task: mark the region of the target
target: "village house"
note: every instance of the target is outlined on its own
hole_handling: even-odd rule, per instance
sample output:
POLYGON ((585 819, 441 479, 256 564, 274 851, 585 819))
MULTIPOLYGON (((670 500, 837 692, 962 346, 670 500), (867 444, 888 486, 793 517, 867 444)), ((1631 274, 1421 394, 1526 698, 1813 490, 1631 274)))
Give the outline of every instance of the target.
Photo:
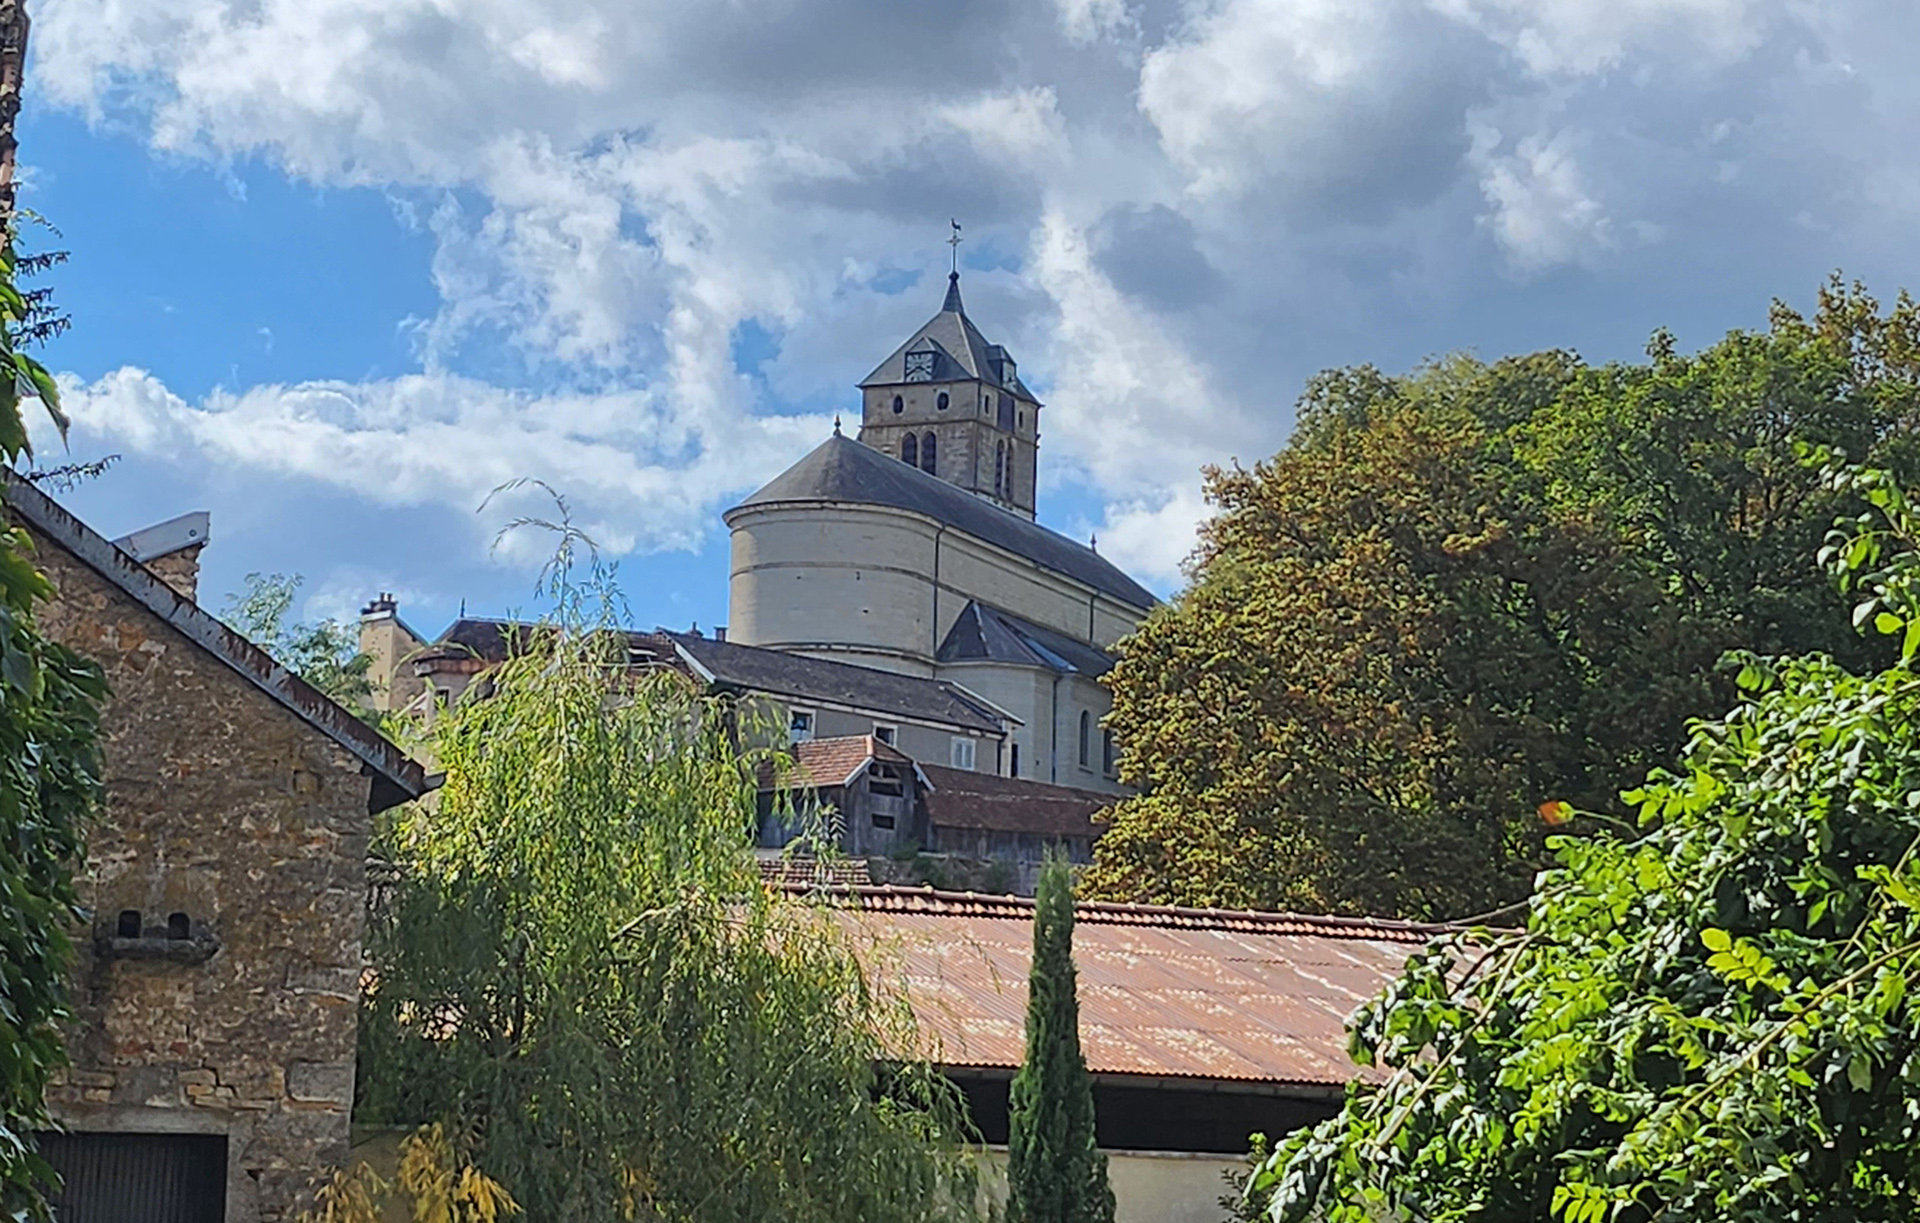
MULTIPOLYGON (((863 874, 860 882, 930 884, 951 888, 1032 896, 1047 856, 1058 855, 1077 865, 1091 862, 1093 843, 1105 829, 1097 816, 1113 801, 1110 795, 923 763, 870 734, 802 741, 792 745, 790 770, 763 769, 758 846, 765 860, 785 860, 820 848, 809 843, 823 836, 863 874)), ((772 877, 789 878, 791 867, 769 871, 772 877)))
POLYGON ((102 665, 112 691, 102 722, 106 796, 79 882, 93 927, 79 933, 68 1046, 72 1066, 50 1091, 49 1106, 63 1132, 42 1136, 43 1151, 66 1180, 57 1208, 64 1223, 265 1223, 286 1219, 348 1154, 366 899, 366 858, 371 816, 429 788, 420 766, 364 723, 287 671, 196 604, 197 559, 208 538, 206 515, 189 515, 111 543, 26 482, 7 476, 7 513, 33 538, 34 559, 58 591, 38 615, 44 632, 102 665))

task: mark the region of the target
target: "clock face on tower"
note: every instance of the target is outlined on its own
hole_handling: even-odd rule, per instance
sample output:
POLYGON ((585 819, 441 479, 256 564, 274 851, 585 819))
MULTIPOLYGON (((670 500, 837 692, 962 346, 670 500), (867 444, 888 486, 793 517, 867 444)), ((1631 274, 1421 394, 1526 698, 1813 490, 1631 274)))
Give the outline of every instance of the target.
POLYGON ((910 352, 905 355, 905 380, 911 382, 922 382, 932 380, 935 354, 930 352, 910 352))

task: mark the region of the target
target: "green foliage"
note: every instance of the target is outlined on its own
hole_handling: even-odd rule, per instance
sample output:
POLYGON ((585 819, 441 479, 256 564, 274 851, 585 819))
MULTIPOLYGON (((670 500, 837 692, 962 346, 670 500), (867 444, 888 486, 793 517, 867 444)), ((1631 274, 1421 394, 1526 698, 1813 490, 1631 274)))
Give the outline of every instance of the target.
POLYGON ((1116 1201, 1108 1183, 1106 1155, 1097 1148, 1092 1084, 1079 1041, 1076 973, 1072 956, 1073 906, 1071 873, 1063 860, 1052 857, 1042 869, 1037 885, 1024 1062, 1011 1084, 1008 1180, 1008 1217, 1011 1223, 1113 1223, 1116 1201))
POLYGON ((1836 281, 1810 319, 1777 306, 1766 333, 1736 333, 1690 357, 1656 334, 1646 362, 1590 367, 1559 351, 1486 363, 1456 356, 1397 379, 1363 367, 1322 375, 1307 389, 1295 440, 1256 467, 1210 472, 1208 492, 1219 513, 1204 530, 1189 588, 1124 643, 1112 682, 1123 778, 1142 792, 1117 807, 1086 884, 1100 898, 1456 918, 1515 901, 1546 858, 1536 807, 1547 799, 1593 808, 1683 746, 1688 720, 1728 706, 1734 675, 1715 668, 1729 649, 1786 655, 1819 649, 1856 668, 1887 657, 1887 647, 1851 635, 1831 586, 1808 560, 1834 516, 1859 508, 1851 490, 1822 487, 1796 451, 1829 444, 1909 479, 1920 477, 1920 310, 1904 296, 1889 310, 1836 281))
POLYGON ((1416 955, 1386 997, 1362 1010, 1351 1033, 1355 1057, 1383 1077, 1352 1088, 1339 1116, 1285 1140, 1248 1186, 1277 1223, 1395 1219, 1638 1223, 1651 1220, 1904 1221, 1920 1216, 1920 1023, 1910 987, 1920 960, 1920 640, 1920 521, 1901 485, 1883 473, 1830 469, 1819 490, 1871 503, 1820 551, 1858 605, 1853 619, 1898 646, 1886 668, 1858 673, 1826 655, 1739 658, 1740 703, 1725 719, 1698 722, 1679 765, 1624 796, 1637 809, 1639 829, 1553 839, 1557 866, 1540 878, 1519 931, 1475 931, 1416 955))
POLYGON ((294 601, 303 579, 297 575, 251 573, 246 576, 244 592, 229 595, 223 617, 229 624, 272 656, 275 660, 328 697, 352 709, 367 711, 372 694, 370 674, 373 657, 360 651, 355 627, 332 619, 290 623, 294 601))
MULTIPOLYGON (((40 635, 34 624, 34 604, 51 596, 53 588, 29 563, 30 541, 23 528, 0 529, 0 1218, 45 1218, 43 1191, 52 1172, 34 1152, 31 1133, 47 1124, 43 1095, 50 1075, 66 1061, 57 1023, 65 1016, 65 984, 72 953, 66 927, 81 919, 71 875, 82 858, 84 823, 101 796, 96 738, 105 685, 98 667, 40 635)), ((21 400, 38 397, 64 433, 56 389, 46 370, 16 347, 16 340, 32 323, 34 305, 14 287, 15 262, 10 232, 0 235, 0 454, 10 464, 29 451, 21 400)))
POLYGON ((900 1054, 921 1047, 903 1000, 873 990, 823 914, 764 887, 751 856, 756 761, 733 747, 730 710, 701 697, 676 674, 631 674, 618 634, 544 625, 492 674, 493 694, 455 707, 436 721, 431 748, 447 775, 436 803, 406 810, 380 840, 393 872, 380 886, 367 942, 378 979, 363 1009, 360 1118, 411 1123, 437 1118, 474 1137, 471 1156, 537 1219, 839 1222, 971 1218, 976 1190, 961 1146, 967 1133, 958 1094, 927 1067, 900 1054))

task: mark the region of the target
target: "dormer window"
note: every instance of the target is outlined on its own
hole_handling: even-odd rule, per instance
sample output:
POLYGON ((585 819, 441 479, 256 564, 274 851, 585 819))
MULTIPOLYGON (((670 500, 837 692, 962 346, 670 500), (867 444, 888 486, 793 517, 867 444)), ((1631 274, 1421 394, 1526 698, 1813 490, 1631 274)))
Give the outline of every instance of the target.
POLYGON ((1013 386, 1017 381, 1016 363, 1008 357, 1001 360, 1001 375, 1000 380, 1002 385, 1013 386))
POLYGON ((905 380, 909 382, 923 382, 932 380, 935 360, 935 353, 931 351, 909 352, 905 355, 905 380))

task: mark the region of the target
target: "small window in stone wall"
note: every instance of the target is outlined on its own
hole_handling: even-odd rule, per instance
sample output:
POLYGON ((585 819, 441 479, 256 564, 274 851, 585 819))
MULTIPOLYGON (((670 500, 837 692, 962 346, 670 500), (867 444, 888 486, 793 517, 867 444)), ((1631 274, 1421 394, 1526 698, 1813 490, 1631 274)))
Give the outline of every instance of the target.
POLYGON ((902 439, 900 457, 908 466, 917 466, 919 458, 919 443, 916 435, 909 434, 902 439))
POLYGON ((116 925, 116 938, 133 939, 141 937, 142 929, 142 918, 139 910, 127 909, 119 913, 116 925))
POLYGON ((191 924, 188 915, 183 912, 176 912, 169 915, 167 922, 167 938, 174 940, 185 940, 189 938, 191 933, 191 924))
POLYGON ((930 474, 936 474, 936 456, 937 438, 935 434, 929 431, 923 435, 921 442, 921 469, 930 474))
POLYGON ((938 394, 936 403, 937 409, 943 411, 948 409, 950 405, 950 399, 949 394, 944 391, 938 394))
POLYGON ((1102 731, 1102 772, 1109 777, 1113 776, 1115 772, 1116 756, 1116 748, 1114 734, 1110 728, 1102 731))
POLYGON ((891 407, 894 414, 901 414, 904 409, 904 402, 903 397, 899 395, 895 395, 892 399, 891 407))

